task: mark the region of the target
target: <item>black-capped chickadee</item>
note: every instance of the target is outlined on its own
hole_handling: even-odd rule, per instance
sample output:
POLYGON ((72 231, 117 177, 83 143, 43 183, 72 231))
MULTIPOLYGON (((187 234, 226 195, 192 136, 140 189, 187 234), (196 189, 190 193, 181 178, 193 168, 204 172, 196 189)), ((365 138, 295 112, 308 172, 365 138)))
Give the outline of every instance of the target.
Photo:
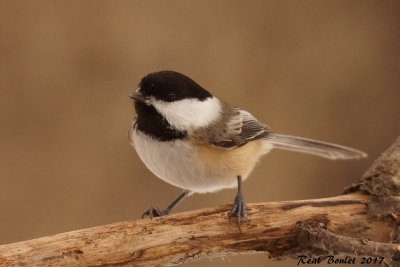
POLYGON ((288 135, 273 133, 268 126, 260 122, 251 114, 247 111, 233 106, 218 99, 190 78, 180 73, 172 71, 161 71, 148 74, 142 79, 137 90, 129 96, 133 99, 137 115, 129 132, 129 140, 148 169, 161 179, 184 190, 182 194, 164 210, 151 207, 142 215, 151 217, 166 215, 187 196, 193 193, 206 193, 234 187, 238 189, 231 212, 231 216, 235 216, 240 228, 240 219, 245 217, 245 203, 241 190, 242 182, 247 178, 259 159, 273 149, 282 149, 311 154, 334 160, 339 159, 354 159, 366 157, 366 153, 349 147, 288 135))

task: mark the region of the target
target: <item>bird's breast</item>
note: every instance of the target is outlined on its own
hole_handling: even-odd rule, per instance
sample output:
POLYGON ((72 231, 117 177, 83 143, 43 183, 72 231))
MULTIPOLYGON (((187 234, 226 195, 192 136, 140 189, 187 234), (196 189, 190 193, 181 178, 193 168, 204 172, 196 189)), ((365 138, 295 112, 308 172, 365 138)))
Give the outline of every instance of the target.
POLYGON ((139 156, 149 170, 161 179, 175 186, 198 193, 212 192, 227 188, 232 188, 236 186, 236 176, 240 175, 245 179, 250 173, 260 156, 268 151, 262 140, 253 141, 241 147, 229 150, 209 145, 192 142, 189 138, 170 141, 161 142, 144 134, 134 129, 131 133, 132 144, 135 148, 139 156))

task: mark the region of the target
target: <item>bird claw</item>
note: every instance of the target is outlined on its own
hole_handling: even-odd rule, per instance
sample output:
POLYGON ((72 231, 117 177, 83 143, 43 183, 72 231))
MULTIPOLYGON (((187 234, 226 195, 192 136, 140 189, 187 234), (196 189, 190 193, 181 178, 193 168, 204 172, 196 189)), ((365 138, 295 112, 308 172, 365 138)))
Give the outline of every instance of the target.
POLYGON ((229 214, 230 218, 235 217, 239 228, 240 232, 242 232, 241 226, 240 225, 241 219, 249 220, 248 219, 246 216, 246 206, 245 202, 244 197, 241 193, 238 193, 235 198, 234 201, 233 207, 229 214))
POLYGON ((150 217, 152 220, 155 217, 159 217, 164 216, 169 214, 169 211, 167 209, 161 210, 159 208, 155 208, 151 206, 151 207, 144 211, 141 218, 150 217))

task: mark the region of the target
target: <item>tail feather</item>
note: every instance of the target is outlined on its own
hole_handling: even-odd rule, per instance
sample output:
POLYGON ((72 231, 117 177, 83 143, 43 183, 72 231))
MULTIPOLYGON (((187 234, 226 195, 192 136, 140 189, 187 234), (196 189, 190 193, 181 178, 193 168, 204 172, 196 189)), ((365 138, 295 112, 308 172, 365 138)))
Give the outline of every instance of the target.
POLYGON ((334 160, 338 160, 356 159, 368 157, 365 152, 348 147, 330 143, 309 139, 300 137, 281 134, 274 133, 270 133, 264 137, 264 138, 273 144, 274 148, 294 151, 304 153, 311 154, 330 159, 334 160))

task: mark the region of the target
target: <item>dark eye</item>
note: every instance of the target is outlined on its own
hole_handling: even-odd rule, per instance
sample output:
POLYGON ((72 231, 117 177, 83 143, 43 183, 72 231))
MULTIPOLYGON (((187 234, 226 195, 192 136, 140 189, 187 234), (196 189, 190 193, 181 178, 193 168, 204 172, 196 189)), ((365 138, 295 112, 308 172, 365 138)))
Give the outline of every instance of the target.
POLYGON ((166 95, 167 101, 171 101, 175 100, 175 93, 169 92, 171 93, 169 93, 166 95))

